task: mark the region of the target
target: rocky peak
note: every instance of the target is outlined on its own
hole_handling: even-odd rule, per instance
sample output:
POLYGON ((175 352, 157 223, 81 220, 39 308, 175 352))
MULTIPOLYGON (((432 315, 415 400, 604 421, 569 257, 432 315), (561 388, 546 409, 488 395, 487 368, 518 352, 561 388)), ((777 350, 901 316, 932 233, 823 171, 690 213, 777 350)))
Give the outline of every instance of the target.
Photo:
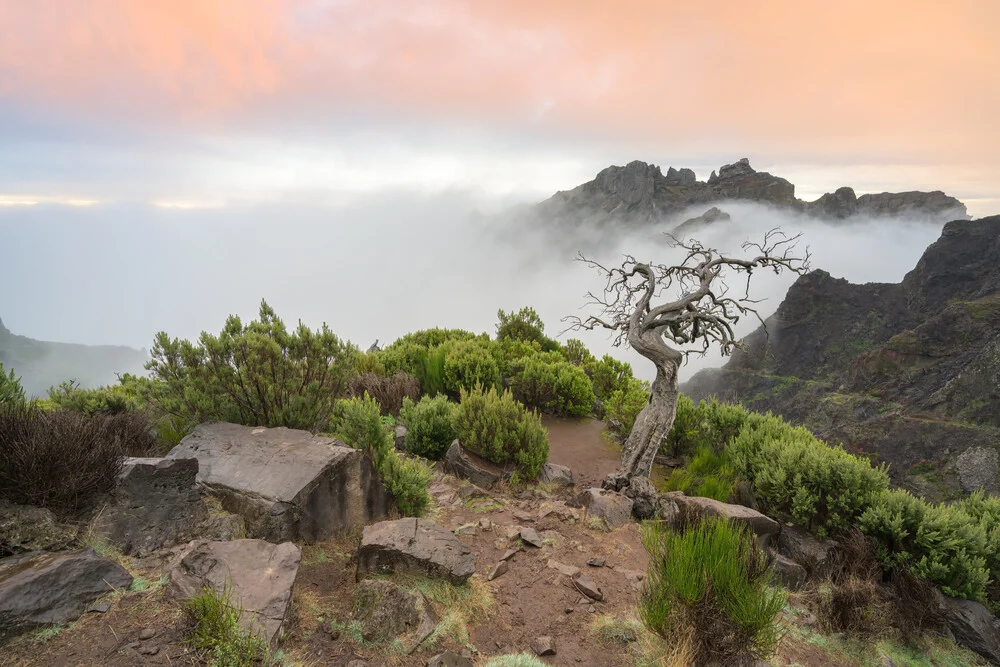
MULTIPOLYGON (((720 167, 718 174, 715 179, 715 181, 736 178, 745 178, 753 176, 758 173, 751 166, 748 158, 744 157, 734 163, 720 167)), ((713 179, 709 178, 709 184, 713 184, 713 179)))
POLYGON ((639 161, 633 161, 623 167, 611 166, 601 171, 595 180, 597 187, 603 191, 619 198, 628 205, 635 205, 651 197, 655 189, 656 182, 663 179, 660 167, 639 161))

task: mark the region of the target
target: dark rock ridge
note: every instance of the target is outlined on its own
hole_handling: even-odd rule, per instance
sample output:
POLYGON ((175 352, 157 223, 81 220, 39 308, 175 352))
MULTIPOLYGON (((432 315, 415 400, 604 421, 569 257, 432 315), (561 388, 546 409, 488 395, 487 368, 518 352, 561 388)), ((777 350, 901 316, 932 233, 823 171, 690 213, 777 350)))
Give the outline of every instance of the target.
POLYGON ((628 223, 654 223, 679 214, 689 207, 727 200, 744 200, 764 203, 829 220, 841 220, 855 215, 886 216, 905 214, 916 215, 942 222, 968 218, 965 204, 941 191, 868 194, 858 197, 849 186, 824 195, 812 203, 795 198, 795 186, 786 179, 753 169, 747 157, 735 163, 723 166, 705 182, 698 181, 692 170, 669 168, 664 176, 659 166, 633 161, 624 166, 611 166, 601 171, 594 180, 567 191, 559 192, 538 205, 537 212, 541 217, 574 224, 623 222, 628 223))
POLYGON ((958 456, 973 448, 994 449, 1000 440, 1000 325, 1000 215, 973 221, 951 221, 901 283, 854 285, 818 269, 798 278, 767 325, 745 338, 746 351, 737 352, 723 368, 700 371, 681 389, 695 400, 714 395, 726 400, 737 400, 755 410, 771 410, 835 443, 842 442, 850 449, 871 452, 890 464, 893 479, 931 497, 947 490, 994 484, 998 473, 968 465, 968 460, 995 461, 976 449, 957 466, 958 456), (975 474, 961 480, 962 471, 972 468, 975 474))

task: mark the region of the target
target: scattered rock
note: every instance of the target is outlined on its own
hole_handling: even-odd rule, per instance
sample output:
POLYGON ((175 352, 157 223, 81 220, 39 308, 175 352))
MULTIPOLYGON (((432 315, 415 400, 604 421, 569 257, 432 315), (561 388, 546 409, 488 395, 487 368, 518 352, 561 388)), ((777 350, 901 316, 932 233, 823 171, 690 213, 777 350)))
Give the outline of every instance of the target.
POLYGON ((473 524, 465 524, 456 529, 455 533, 460 536, 476 536, 478 533, 478 529, 477 524, 473 524))
POLYGON ((50 554, 29 554, 11 557, 0 561, 0 637, 21 632, 45 625, 60 625, 75 621, 100 597, 116 590, 129 588, 134 578, 116 562, 100 557, 90 548, 74 553, 50 554))
POLYGON ((127 458, 108 503, 95 519, 91 529, 96 536, 120 549, 126 555, 142 556, 161 548, 188 541, 196 536, 198 524, 206 517, 206 509, 196 484, 199 467, 197 458, 127 458))
POLYGON ((624 568, 616 567, 615 571, 623 575, 626 580, 636 589, 641 589, 641 585, 646 576, 646 573, 641 571, 628 569, 624 568))
POLYGON ((139 653, 144 655, 153 656, 159 653, 160 647, 155 645, 153 646, 143 646, 139 648, 139 653))
POLYGON ((565 502, 561 501, 544 501, 539 508, 537 516, 539 520, 551 515, 557 516, 560 520, 565 521, 573 520, 575 521, 580 519, 580 510, 576 508, 568 506, 565 502))
POLYGON ((569 614, 573 613, 574 610, 573 607, 567 607, 563 610, 565 614, 569 614))
POLYGON ((658 494, 650 479, 643 476, 635 476, 630 479, 628 488, 624 490, 625 495, 633 500, 632 514, 640 521, 653 518, 657 510, 657 500, 658 494))
POLYGON ((822 576, 835 561, 840 547, 839 543, 834 540, 818 538, 802 527, 793 525, 785 525, 778 537, 778 552, 783 556, 803 566, 809 576, 816 577, 822 576))
POLYGON ((426 599, 420 594, 409 593, 391 581, 381 580, 362 580, 356 588, 351 618, 361 623, 362 634, 368 641, 387 642, 400 638, 406 653, 410 653, 431 634, 436 623, 426 599))
POLYGON ((777 583, 792 591, 796 591, 802 588, 808 578, 808 574, 805 568, 798 563, 778 553, 773 553, 773 560, 771 568, 772 580, 777 583))
POLYGON ((573 474, 570 468, 562 465, 546 462, 543 467, 540 476, 542 482, 571 486, 574 484, 573 474))
POLYGON ((473 483, 467 483, 462 485, 458 489, 458 495, 464 499, 487 498, 491 498, 490 494, 482 488, 473 483))
POLYGON ((217 591, 229 589, 233 603, 241 606, 244 611, 240 624, 273 645, 277 638, 291 606, 293 588, 301 559, 301 548, 290 542, 276 545, 259 539, 243 539, 232 541, 193 541, 181 550, 169 570, 169 591, 176 597, 189 598, 208 586, 217 591))
POLYGON ((310 543, 336 536, 385 515, 389 505, 389 497, 366 455, 333 439, 318 436, 306 431, 283 428, 255 428, 217 422, 201 424, 168 454, 168 458, 197 458, 199 465, 197 479, 219 499, 224 509, 244 517, 248 536, 279 543, 288 540, 310 543))
POLYGON ((588 516, 594 516, 602 518, 610 529, 629 523, 632 517, 633 500, 627 496, 615 492, 597 488, 591 488, 584 491, 573 500, 573 505, 585 508, 588 516))
POLYGON ((1000 621, 984 606, 977 602, 943 596, 942 606, 948 626, 958 644, 975 652, 994 664, 1000 664, 1000 621))
POLYGON ((476 555, 448 530, 430 521, 412 518, 393 520, 365 526, 357 558, 357 568, 356 577, 359 581, 366 573, 384 574, 398 572, 418 572, 446 579, 457 585, 465 582, 476 570, 476 555))
POLYGON ((501 476, 478 466, 465 454, 457 438, 446 452, 443 462, 444 470, 458 477, 465 479, 483 488, 489 488, 501 480, 501 476))
POLYGON ((600 602, 604 600, 603 592, 595 583, 585 576, 578 576, 573 579, 573 583, 577 590, 592 600, 600 602))
POLYGON ((487 577, 488 581, 491 581, 508 572, 508 564, 507 560, 501 560, 492 568, 487 577))
POLYGON ((555 641, 551 636, 539 636, 531 644, 532 650, 539 656, 547 656, 556 654, 555 641))
POLYGON ((517 510, 513 512, 514 518, 522 522, 534 522, 536 516, 529 512, 521 510, 517 510))
POLYGON ((511 540, 516 538, 520 536, 521 527, 517 525, 513 525, 504 527, 504 534, 507 540, 511 540))
POLYGON ((85 610, 89 613, 107 613, 110 609, 112 605, 110 601, 105 600, 93 603, 85 610))
POLYGON ((145 628, 140 631, 138 636, 140 640, 148 640, 152 638, 156 635, 156 631, 151 628, 145 628))
POLYGON ((466 657, 449 652, 436 655, 427 662, 427 667, 473 667, 472 661, 466 657))
POLYGON ((501 557, 501 561, 507 561, 513 557, 514 555, 523 550, 523 548, 519 547, 515 549, 508 549, 501 557))
POLYGON ((407 428, 401 424, 394 427, 394 448, 401 451, 405 451, 405 441, 407 432, 407 428))
POLYGON ((547 563, 547 568, 553 569, 569 577, 575 577, 580 574, 580 568, 574 566, 561 563, 550 558, 547 563))
POLYGON ((598 567, 596 568, 604 567, 606 563, 606 559, 603 557, 593 557, 587 561, 587 565, 591 567, 598 567))
POLYGON ((490 520, 486 518, 481 518, 478 523, 478 527, 485 532, 492 532, 493 528, 493 524, 490 520))
POLYGON ((522 527, 519 532, 521 540, 526 544, 539 548, 543 547, 543 543, 541 538, 533 528, 526 527, 522 527))
POLYGON ((76 529, 59 523, 50 510, 39 507, 9 504, 5 501, 0 501, 0 557, 40 551, 57 551, 65 548, 73 542, 77 534, 76 529))
POLYGON ((720 517, 729 521, 746 525, 757 535, 763 546, 767 546, 772 538, 777 537, 781 530, 781 525, 776 521, 753 509, 739 505, 724 503, 711 498, 687 496, 681 492, 675 491, 660 495, 658 500, 661 510, 661 518, 673 524, 679 523, 684 524, 697 521, 706 516, 720 517))

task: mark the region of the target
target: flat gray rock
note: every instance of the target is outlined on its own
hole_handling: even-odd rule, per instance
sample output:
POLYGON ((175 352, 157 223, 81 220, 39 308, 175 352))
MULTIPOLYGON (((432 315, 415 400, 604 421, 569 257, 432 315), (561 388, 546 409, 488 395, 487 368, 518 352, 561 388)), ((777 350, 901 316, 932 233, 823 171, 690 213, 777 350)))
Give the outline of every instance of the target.
POLYGON ((417 572, 446 579, 457 585, 464 582, 476 571, 476 556, 452 532, 434 522, 413 518, 406 518, 380 522, 365 527, 357 557, 356 579, 361 580, 365 574, 386 574, 398 572, 417 572))
POLYGON ((219 592, 230 586, 232 603, 241 605, 244 610, 241 624, 270 643, 275 642, 290 610, 293 588, 301 559, 301 549, 293 543, 274 544, 258 539, 243 539, 232 541, 194 541, 184 547, 169 568, 170 592, 178 598, 188 598, 198 593, 207 585, 219 592))
POLYGON ((501 560, 492 568, 487 577, 487 581, 491 581, 506 573, 509 569, 508 560, 501 560))
POLYGON ((542 539, 534 528, 524 527, 519 530, 520 539, 526 544, 530 545, 537 548, 541 548, 543 545, 542 539))
POLYGON ((733 523, 742 524, 750 528, 765 546, 781 532, 781 526, 778 522, 755 510, 744 506, 726 503, 711 498, 688 496, 678 491, 662 494, 659 498, 659 510, 662 518, 672 522, 689 522, 699 520, 705 517, 717 517, 733 523))
POLYGON ((632 519, 633 500, 623 494, 598 488, 591 488, 584 491, 575 498, 572 504, 586 509, 587 517, 594 516, 602 518, 609 528, 615 528, 629 523, 632 519))
POLYGON ((543 466, 540 476, 542 482, 571 486, 574 484, 573 473, 569 467, 549 462, 546 462, 543 466))
POLYGON ((279 542, 291 540, 308 543, 335 537, 386 515, 390 499, 366 455, 335 440, 315 435, 306 431, 283 428, 254 428, 233 424, 214 422, 200 425, 168 454, 168 458, 196 458, 199 464, 197 479, 219 499, 224 509, 243 517, 248 536, 279 542))
POLYGON ((959 645, 975 652, 993 664, 1000 664, 1000 621, 982 604, 969 600, 958 599, 942 596, 942 606, 948 626, 959 645))
POLYGON ((22 632, 46 625, 62 625, 76 620, 90 608, 97 599, 116 590, 127 589, 134 579, 125 569, 113 561, 103 558, 90 548, 79 552, 55 554, 31 554, 12 557, 0 561, 0 637, 22 632))

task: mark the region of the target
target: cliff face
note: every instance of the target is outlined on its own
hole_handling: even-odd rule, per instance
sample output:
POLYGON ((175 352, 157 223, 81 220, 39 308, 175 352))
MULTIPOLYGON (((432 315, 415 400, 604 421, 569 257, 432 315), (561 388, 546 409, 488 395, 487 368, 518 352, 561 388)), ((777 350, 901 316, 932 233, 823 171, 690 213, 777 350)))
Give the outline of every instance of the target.
POLYGON ((957 489, 970 490, 974 487, 961 462, 975 459, 980 473, 987 474, 991 491, 1000 491, 996 451, 1000 444, 1000 216, 971 221, 951 221, 900 284, 852 284, 816 270, 798 279, 766 326, 745 339, 746 350, 734 355, 723 368, 701 371, 682 387, 695 400, 712 395, 739 401, 756 410, 771 410, 811 428, 823 437, 890 462, 893 479, 927 495, 945 495, 957 489), (983 450, 993 462, 982 471, 983 450))
POLYGON ((967 217, 966 207, 960 201, 939 191, 871 194, 857 197, 853 189, 846 187, 825 195, 814 202, 806 202, 795 198, 795 186, 786 179, 753 169, 746 157, 713 173, 706 182, 698 181, 693 170, 669 168, 664 176, 660 167, 635 160, 624 166, 612 166, 601 171, 594 180, 568 191, 558 193, 538 206, 538 213, 545 218, 575 223, 647 223, 660 221, 678 214, 688 207, 733 199, 760 202, 830 220, 844 219, 856 215, 883 216, 901 214, 916 214, 943 222, 967 217))

